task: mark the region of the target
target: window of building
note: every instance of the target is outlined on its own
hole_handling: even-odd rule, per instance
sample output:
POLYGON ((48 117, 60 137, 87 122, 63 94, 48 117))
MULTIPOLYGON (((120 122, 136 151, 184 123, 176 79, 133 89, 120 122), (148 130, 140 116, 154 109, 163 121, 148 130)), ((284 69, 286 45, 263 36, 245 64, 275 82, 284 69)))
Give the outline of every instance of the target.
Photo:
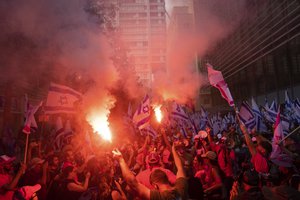
POLYGON ((150 17, 157 17, 158 16, 158 12, 150 12, 150 17))
POLYGON ((136 3, 146 3, 146 1, 144 0, 135 0, 136 3))
POLYGON ((150 10, 158 10, 158 6, 156 5, 150 5, 150 10))
POLYGON ((137 14, 140 16, 138 17, 147 17, 147 13, 143 13, 145 12, 137 14))

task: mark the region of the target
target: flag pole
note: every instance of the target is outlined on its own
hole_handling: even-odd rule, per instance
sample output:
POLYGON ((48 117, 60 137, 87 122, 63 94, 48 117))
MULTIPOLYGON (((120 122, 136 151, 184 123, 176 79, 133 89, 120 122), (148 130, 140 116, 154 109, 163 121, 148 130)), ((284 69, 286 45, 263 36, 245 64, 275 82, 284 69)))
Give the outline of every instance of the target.
POLYGON ((236 116, 236 117, 239 123, 242 123, 244 126, 244 124, 240 119, 239 114, 239 110, 238 109, 235 105, 233 106, 236 116))
POLYGON ((27 162, 28 147, 29 138, 29 134, 26 134, 26 142, 25 146, 24 159, 24 164, 28 163, 27 162))
POLYGON ((278 144, 280 144, 287 138, 298 130, 300 129, 300 126, 299 126, 291 132, 282 139, 278 144))

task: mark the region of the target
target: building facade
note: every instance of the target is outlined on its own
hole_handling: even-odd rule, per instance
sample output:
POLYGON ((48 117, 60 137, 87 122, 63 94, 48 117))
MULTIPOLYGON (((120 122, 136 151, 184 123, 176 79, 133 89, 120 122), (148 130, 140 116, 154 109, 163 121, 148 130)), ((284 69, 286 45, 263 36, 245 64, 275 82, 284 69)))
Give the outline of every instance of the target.
MULTIPOLYGON (((275 99, 278 102, 284 102, 284 91, 288 90, 292 99, 300 96, 300 1, 290 1, 270 0, 266 1, 248 0, 246 6, 246 11, 243 15, 243 19, 236 30, 226 38, 218 43, 212 51, 203 58, 203 63, 209 61, 216 69, 221 70, 226 81, 236 102, 240 102, 255 96, 257 102, 262 104, 266 99, 270 101, 275 99)), ((223 108, 228 108, 225 101, 221 97, 217 89, 211 88, 212 106, 218 106, 223 105, 223 108)))
POLYGON ((122 40, 124 43, 125 48, 127 48, 129 58, 133 64, 137 75, 144 86, 151 88, 152 76, 158 70, 164 69, 166 65, 166 23, 165 4, 164 0, 119 0, 118 5, 117 24, 120 30, 122 40))

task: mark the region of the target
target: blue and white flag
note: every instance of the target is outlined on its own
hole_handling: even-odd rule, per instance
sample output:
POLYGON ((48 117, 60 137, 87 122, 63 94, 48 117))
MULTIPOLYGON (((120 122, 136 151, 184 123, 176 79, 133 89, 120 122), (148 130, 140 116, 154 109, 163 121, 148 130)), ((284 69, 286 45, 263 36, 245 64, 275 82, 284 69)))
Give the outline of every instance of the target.
POLYGON ((140 130, 149 126, 150 122, 150 99, 148 95, 146 95, 136 111, 133 116, 133 122, 136 126, 140 130))
POLYGON ((265 107, 264 106, 263 115, 264 117, 268 122, 273 124, 274 122, 275 124, 277 113, 276 111, 269 109, 271 108, 265 107))
POLYGON ((75 113, 76 111, 74 104, 79 101, 82 100, 82 94, 69 87, 53 83, 51 83, 49 89, 46 104, 44 109, 46 114, 70 113, 75 113))
POLYGON ((171 116, 172 117, 177 119, 188 120, 189 120, 189 116, 187 115, 182 107, 183 106, 181 106, 174 101, 172 105, 171 116))
POLYGON ((255 116, 247 102, 243 102, 240 108, 239 115, 240 120, 241 120, 248 129, 253 130, 251 129, 255 128, 256 124, 255 116))
POLYGON ((263 117, 258 106, 255 101, 253 97, 252 99, 252 110, 255 116, 256 124, 256 131, 259 132, 268 132, 268 131, 267 127, 263 121, 263 117))
POLYGON ((285 109, 289 111, 291 111, 293 107, 293 104, 291 100, 290 99, 289 94, 288 96, 288 92, 286 89, 285 94, 285 109))
POLYGON ((59 123, 62 123, 60 116, 57 120, 57 130, 55 139, 54 144, 57 150, 61 150, 64 146, 70 144, 70 142, 71 138, 74 136, 74 133, 71 127, 70 120, 67 120, 65 126, 66 127, 59 127, 63 125, 59 123))
POLYGON ((275 112, 278 110, 277 104, 276 100, 273 100, 269 108, 271 110, 275 112))
MULTIPOLYGON (((266 120, 273 124, 276 122, 277 116, 277 112, 274 111, 269 109, 265 109, 264 116, 266 120)), ((280 116, 281 118, 281 122, 284 133, 287 134, 289 132, 290 128, 290 120, 285 116, 281 114, 280 116)))
POLYGON ((150 125, 140 130, 141 134, 144 135, 148 135, 154 137, 152 138, 156 138, 158 134, 154 128, 150 125))
POLYGON ((299 123, 300 121, 300 116, 299 109, 300 108, 296 107, 295 101, 294 103, 290 98, 288 94, 288 92, 286 89, 285 94, 285 106, 284 113, 286 117, 287 117, 289 121, 294 122, 295 122, 299 123))
POLYGON ((294 106, 300 109, 300 102, 298 98, 294 101, 294 106))
POLYGON ((201 116, 200 123, 200 130, 205 130, 206 126, 212 127, 212 125, 208 117, 208 114, 206 110, 201 106, 200 111, 200 118, 201 116))
MULTIPOLYGON (((40 107, 42 104, 42 100, 37 106, 33 106, 31 105, 27 102, 28 107, 26 108, 25 113, 25 121, 24 128, 22 130, 24 133, 29 134, 32 132, 32 128, 37 129, 37 124, 34 115, 40 107)), ((26 99, 24 100, 28 101, 28 99, 26 99)))
POLYGON ((220 113, 217 115, 213 115, 211 119, 212 129, 213 134, 216 135, 220 133, 221 133, 222 129, 222 118, 220 117, 220 113))
POLYGON ((267 98, 265 98, 265 103, 264 107, 267 108, 269 108, 269 106, 267 98))

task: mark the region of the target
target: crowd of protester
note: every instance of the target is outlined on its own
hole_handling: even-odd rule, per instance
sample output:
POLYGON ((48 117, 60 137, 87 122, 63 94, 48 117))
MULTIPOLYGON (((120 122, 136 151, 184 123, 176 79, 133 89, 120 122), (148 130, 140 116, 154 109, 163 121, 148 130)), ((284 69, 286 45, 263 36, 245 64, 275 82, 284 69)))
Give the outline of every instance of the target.
POLYGON ((86 145, 84 141, 73 140, 59 151, 55 151, 52 146, 46 145, 47 141, 30 141, 28 149, 27 161, 25 164, 17 144, 11 145, 4 136, 1 143, 0 172, 0 199, 16 199, 79 200, 154 199, 229 199, 233 200, 238 199, 300 199, 299 151, 300 147, 299 133, 295 133, 286 139, 285 143, 281 147, 288 156, 292 158, 291 163, 281 159, 274 161, 269 159, 272 148, 270 141, 272 133, 268 139, 257 133, 251 133, 242 125, 238 127, 229 124, 228 131, 223 131, 221 135, 213 135, 211 128, 207 127, 205 131, 195 135, 188 133, 185 137, 177 129, 159 128, 157 138, 136 134, 135 138, 125 139, 118 147, 94 149, 86 145), (10 150, 6 146, 13 146, 10 150))

